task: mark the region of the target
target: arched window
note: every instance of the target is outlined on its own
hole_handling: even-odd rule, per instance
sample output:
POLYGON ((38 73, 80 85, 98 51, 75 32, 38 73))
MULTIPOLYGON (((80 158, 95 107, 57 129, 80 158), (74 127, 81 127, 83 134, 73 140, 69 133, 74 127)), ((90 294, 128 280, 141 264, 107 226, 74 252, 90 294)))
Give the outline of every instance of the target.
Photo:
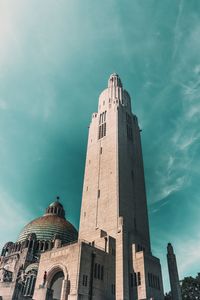
POLYGON ((27 275, 24 288, 23 290, 24 296, 31 297, 33 296, 35 285, 36 280, 37 272, 36 270, 32 269, 27 275))
POLYGON ((45 250, 44 249, 44 243, 46 242, 41 242, 41 251, 45 250))

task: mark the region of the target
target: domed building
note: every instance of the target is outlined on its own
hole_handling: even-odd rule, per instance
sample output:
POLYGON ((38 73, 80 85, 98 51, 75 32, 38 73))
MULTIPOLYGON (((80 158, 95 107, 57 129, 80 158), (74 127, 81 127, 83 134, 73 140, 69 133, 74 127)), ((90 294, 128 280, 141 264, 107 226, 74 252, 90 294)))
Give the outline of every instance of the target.
POLYGON ((9 297, 4 299, 23 299, 32 298, 41 254, 54 248, 55 247, 61 247, 77 241, 78 233, 76 229, 65 217, 65 211, 62 205, 59 201, 59 197, 57 197, 56 201, 50 204, 46 210, 43 216, 40 217, 33 220, 24 227, 20 233, 16 243, 10 242, 6 243, 2 250, 0 258, 0 296, 2 292, 5 296, 9 286, 9 297))
POLYGON ((19 236, 17 242, 21 243, 27 239, 30 234, 34 233, 40 246, 39 248, 48 247, 48 242, 52 241, 57 234, 59 236, 63 243, 67 243, 73 241, 77 238, 77 231, 71 223, 65 219, 65 212, 62 205, 59 201, 54 201, 56 202, 51 203, 43 216, 33 220, 24 227, 19 236), (44 246, 43 242, 46 242, 44 246))

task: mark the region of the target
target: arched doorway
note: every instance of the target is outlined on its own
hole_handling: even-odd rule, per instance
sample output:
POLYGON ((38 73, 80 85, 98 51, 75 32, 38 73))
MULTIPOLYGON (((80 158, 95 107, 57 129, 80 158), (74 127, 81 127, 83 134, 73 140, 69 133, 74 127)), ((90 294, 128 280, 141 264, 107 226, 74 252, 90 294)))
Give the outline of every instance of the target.
POLYGON ((52 296, 52 299, 55 300, 61 300, 61 295, 63 283, 64 278, 64 274, 63 271, 58 271, 53 277, 50 284, 50 288, 52 296))
POLYGON ((47 271, 47 285, 46 283, 47 289, 46 300, 67 300, 68 298, 69 292, 70 292, 68 275, 67 270, 65 266, 58 264, 60 265, 55 265, 47 271))

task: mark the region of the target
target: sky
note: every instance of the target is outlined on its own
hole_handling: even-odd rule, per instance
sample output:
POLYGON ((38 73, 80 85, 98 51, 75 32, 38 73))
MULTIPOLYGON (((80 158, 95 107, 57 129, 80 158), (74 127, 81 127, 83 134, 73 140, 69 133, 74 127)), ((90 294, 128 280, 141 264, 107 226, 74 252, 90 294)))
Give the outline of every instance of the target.
POLYGON ((15 241, 21 229, 31 220, 43 214, 46 207, 59 195, 66 211, 67 218, 78 228, 88 129, 92 112, 96 112, 99 94, 106 87, 109 75, 115 71, 119 74, 126 89, 131 94, 133 111, 138 117, 142 133, 142 140, 152 246, 153 254, 161 259, 165 290, 169 290, 169 284, 166 260, 166 247, 168 242, 172 243, 177 256, 180 278, 199 273, 200 251, 200 233, 198 229, 200 225, 200 159, 200 55, 200 1, 192 0, 123 0, 103 0, 99 1, 83 0, 0 0, 0 213, 0 247, 9 240, 15 241))

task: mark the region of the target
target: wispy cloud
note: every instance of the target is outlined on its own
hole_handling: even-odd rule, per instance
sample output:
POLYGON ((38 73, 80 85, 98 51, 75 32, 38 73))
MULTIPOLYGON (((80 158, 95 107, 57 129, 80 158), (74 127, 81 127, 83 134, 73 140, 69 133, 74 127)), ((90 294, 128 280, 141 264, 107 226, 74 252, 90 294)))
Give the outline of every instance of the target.
MULTIPOLYGON (((200 35, 200 23, 195 20, 193 26, 193 30, 189 31, 187 35, 182 36, 181 29, 182 31, 181 16, 183 13, 183 7, 184 1, 180 1, 179 10, 176 23, 175 34, 175 39, 174 54, 182 52, 175 63, 173 62, 171 71, 169 74, 169 89, 162 90, 158 98, 163 100, 156 107, 154 104, 154 115, 158 115, 160 110, 168 103, 169 109, 168 119, 165 120, 169 130, 158 132, 162 135, 159 139, 159 142, 154 144, 154 147, 160 147, 158 152, 159 158, 155 166, 154 179, 154 186, 150 188, 150 194, 151 202, 162 201, 171 194, 180 191, 191 184, 190 178, 196 156, 200 148, 200 135, 199 131, 200 123, 200 65, 197 61, 197 52, 192 50, 196 48, 200 50, 200 45, 199 41, 200 35), (176 95, 172 94, 176 91, 176 95), (175 112, 175 107, 177 107, 175 112)), ((199 163, 197 161, 195 165, 199 163)))
POLYGON ((180 0, 179 2, 178 11, 175 24, 174 31, 174 46, 172 58, 173 56, 173 59, 176 55, 178 48, 180 45, 180 41, 182 34, 180 26, 181 16, 182 18, 183 4, 183 0, 180 0))
POLYGON ((191 275, 191 271, 188 270, 194 270, 193 273, 195 273, 199 272, 198 265, 199 267, 200 253, 200 236, 196 236, 196 238, 187 238, 187 247, 185 247, 185 241, 180 241, 182 242, 177 243, 176 247, 177 249, 177 258, 179 269, 180 278, 191 275))

